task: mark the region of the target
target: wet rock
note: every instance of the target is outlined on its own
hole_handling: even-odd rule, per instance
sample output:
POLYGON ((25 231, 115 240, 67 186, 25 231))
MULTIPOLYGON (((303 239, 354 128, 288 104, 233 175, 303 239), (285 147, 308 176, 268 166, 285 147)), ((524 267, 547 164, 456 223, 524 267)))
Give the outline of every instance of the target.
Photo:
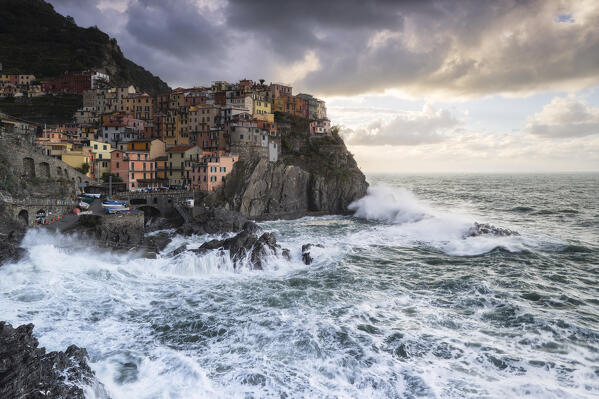
POLYGON ((183 235, 219 234, 240 231, 247 225, 247 228, 257 229, 259 227, 239 213, 221 208, 194 208, 193 213, 194 219, 193 223, 184 223, 176 232, 183 235))
POLYGON ((480 236, 481 235, 506 236, 516 236, 520 234, 515 231, 508 229, 494 226, 490 224, 484 223, 479 223, 475 222, 473 226, 464 234, 464 238, 480 236))
POLYGON ((172 256, 175 256, 180 254, 186 251, 187 249, 187 245, 183 245, 173 250, 175 251, 170 252, 171 257, 172 256))
POLYGON ((161 233, 151 235, 144 238, 144 245, 149 251, 153 251, 155 253, 159 253, 171 242, 172 238, 170 234, 165 232, 159 232, 161 233))
POLYGON ((310 249, 313 247, 325 248, 322 245, 318 244, 312 244, 308 243, 310 244, 304 244, 301 249, 302 255, 302 260, 304 264, 309 265, 313 262, 313 258, 310 254, 310 249))
POLYGON ((347 213, 349 204, 365 195, 368 185, 353 156, 347 149, 341 137, 334 131, 331 136, 319 138, 311 137, 309 133, 309 122, 302 118, 292 118, 282 115, 276 115, 277 122, 286 124, 281 156, 278 162, 255 158, 239 159, 225 183, 215 194, 215 202, 226 203, 229 209, 235 210, 250 218, 257 219, 297 218, 310 214, 328 214, 347 213))
POLYGON ((0 266, 5 263, 10 262, 15 262, 21 259, 24 255, 26 251, 20 247, 20 242, 22 238, 21 234, 12 232, 6 234, 0 234, 0 266))
POLYGON ((4 217, 0 218, 0 266, 7 262, 15 262, 22 258, 26 251, 20 247, 20 243, 26 232, 26 228, 19 224, 4 217))
POLYGON ((170 219, 162 217, 156 217, 150 218, 145 222, 145 232, 147 233, 162 230, 170 229, 179 227, 182 223, 176 223, 179 221, 176 219, 170 219))
POLYGON ((281 248, 277 243, 275 236, 271 233, 264 233, 259 237, 255 234, 249 231, 244 230, 233 237, 222 240, 212 240, 205 243, 197 249, 191 251, 199 254, 203 254, 210 250, 228 250, 231 259, 238 268, 246 259, 254 270, 262 270, 265 257, 271 254, 286 253, 289 257, 289 251, 281 248))
POLYGON ((0 398, 67 398, 84 399, 83 385, 91 387, 98 398, 109 398, 103 386, 97 379, 87 363, 87 351, 74 345, 69 346, 66 351, 46 353, 45 348, 38 348, 39 342, 32 336, 33 324, 23 325, 15 329, 8 323, 0 322, 0 398))
POLYGON ((252 221, 248 221, 243 225, 242 229, 245 231, 252 232, 250 233, 256 234, 261 230, 259 226, 254 222, 252 221))

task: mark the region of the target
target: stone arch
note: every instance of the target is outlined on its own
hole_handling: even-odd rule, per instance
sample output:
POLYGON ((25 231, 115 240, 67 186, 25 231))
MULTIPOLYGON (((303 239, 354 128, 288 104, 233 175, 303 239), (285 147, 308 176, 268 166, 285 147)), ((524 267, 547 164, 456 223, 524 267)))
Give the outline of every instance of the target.
POLYGON ((47 162, 41 162, 39 165, 40 177, 45 178, 49 178, 51 177, 50 166, 47 162))
POLYGON ((161 217, 161 213, 160 210, 155 207, 147 205, 143 205, 145 206, 138 207, 137 209, 144 212, 144 222, 146 223, 151 219, 157 217, 161 217))
POLYGON ((77 183, 81 183, 82 181, 81 177, 78 176, 77 179, 77 183))
POLYGON ((23 166, 25 175, 29 177, 34 177, 36 176, 35 171, 35 163, 33 159, 34 158, 26 157, 24 158, 23 159, 23 166))
POLYGON ((57 176, 62 176, 63 172, 62 174, 62 169, 59 165, 56 170, 57 174, 57 176))
POLYGON ((26 226, 30 225, 29 224, 29 215, 27 210, 21 210, 18 215, 18 218, 19 222, 26 226))

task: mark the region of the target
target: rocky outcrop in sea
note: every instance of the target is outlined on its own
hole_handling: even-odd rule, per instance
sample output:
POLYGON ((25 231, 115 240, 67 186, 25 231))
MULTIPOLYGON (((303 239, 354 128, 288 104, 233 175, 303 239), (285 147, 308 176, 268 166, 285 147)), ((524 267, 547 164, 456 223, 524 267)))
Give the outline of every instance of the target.
POLYGON ((45 348, 38 348, 39 342, 32 334, 33 324, 22 325, 16 328, 5 322, 0 322, 0 398, 62 399, 66 398, 73 399, 85 399, 84 385, 98 398, 109 398, 103 386, 97 379, 87 363, 88 354, 86 350, 73 345, 69 346, 64 352, 52 352, 46 353, 45 348))
POLYGON ((311 214, 347 214, 349 204, 355 200, 364 196, 368 185, 353 156, 347 149, 341 137, 334 130, 331 136, 317 137, 310 137, 306 119, 277 114, 279 124, 288 128, 283 128, 281 159, 277 162, 270 162, 264 159, 247 159, 238 161, 223 187, 212 198, 213 204, 239 212, 250 219, 296 218, 311 214))

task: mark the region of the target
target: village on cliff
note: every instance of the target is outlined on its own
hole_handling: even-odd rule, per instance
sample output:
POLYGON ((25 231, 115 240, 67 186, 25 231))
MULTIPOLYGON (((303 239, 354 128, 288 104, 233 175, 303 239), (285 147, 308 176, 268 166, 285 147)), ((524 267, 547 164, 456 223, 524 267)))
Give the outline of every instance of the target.
POLYGON ((74 114, 73 122, 54 126, 35 124, 0 114, 0 128, 36 135, 35 143, 45 154, 61 160, 96 181, 106 183, 110 180, 115 190, 132 191, 174 188, 195 191, 213 191, 223 184, 236 161, 257 157, 276 163, 281 154, 282 137, 289 126, 284 123, 275 121, 275 113, 280 112, 307 119, 309 126, 309 134, 314 137, 331 135, 331 127, 327 115, 325 102, 307 94, 292 95, 292 86, 244 79, 236 83, 217 81, 207 87, 179 88, 154 96, 139 92, 133 87, 111 87, 108 75, 93 71, 65 73, 59 77, 41 82, 32 75, 0 74, 0 97, 10 97, 16 101, 25 101, 32 97, 50 94, 82 94, 83 106, 74 114))

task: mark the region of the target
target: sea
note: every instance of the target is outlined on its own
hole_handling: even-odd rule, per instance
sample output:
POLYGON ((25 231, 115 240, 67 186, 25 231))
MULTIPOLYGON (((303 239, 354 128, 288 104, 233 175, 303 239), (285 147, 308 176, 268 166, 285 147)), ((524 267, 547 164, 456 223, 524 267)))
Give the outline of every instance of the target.
MULTIPOLYGON (((213 236, 178 237, 154 260, 135 253, 111 253, 70 237, 41 230, 30 231, 22 242, 28 253, 22 261, 0 267, 0 319, 14 324, 35 323, 34 335, 47 350, 65 350, 71 343, 88 349, 90 366, 113 398, 599 398, 599 174, 502 174, 368 175, 370 186, 367 196, 352 204, 353 216, 326 216, 259 223, 264 231, 273 232, 282 246, 291 249, 291 262, 272 253, 261 270, 251 270, 247 265, 235 268, 227 256, 216 251, 200 256, 187 251, 173 258, 168 252, 184 244, 194 249, 213 236), (475 221, 510 231, 471 235, 475 221), (312 265, 301 262, 301 246, 307 243, 320 244, 311 248, 312 265)), ((84 387, 90 399, 100 395, 91 387, 84 387)))

